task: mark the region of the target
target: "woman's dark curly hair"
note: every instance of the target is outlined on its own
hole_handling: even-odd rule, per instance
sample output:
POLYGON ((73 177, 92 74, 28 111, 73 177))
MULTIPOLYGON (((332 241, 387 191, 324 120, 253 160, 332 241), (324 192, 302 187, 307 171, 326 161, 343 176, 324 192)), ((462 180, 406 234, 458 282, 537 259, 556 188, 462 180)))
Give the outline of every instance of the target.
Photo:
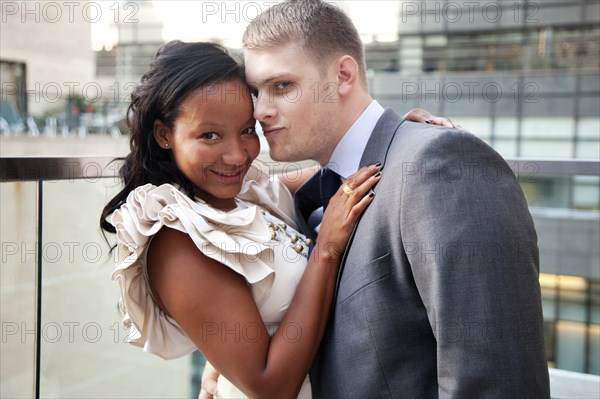
POLYGON ((131 96, 131 102, 126 113, 126 121, 130 136, 130 152, 120 170, 120 174, 125 186, 103 209, 100 220, 100 228, 106 232, 115 233, 115 228, 106 219, 125 202, 128 194, 136 188, 145 184, 161 185, 166 183, 177 184, 189 197, 194 198, 193 185, 177 168, 169 150, 160 147, 153 136, 154 123, 157 119, 171 130, 177 117, 180 105, 192 91, 211 84, 235 80, 245 82, 243 67, 230 56, 222 46, 211 43, 186 43, 179 41, 172 41, 160 47, 152 61, 149 70, 144 74, 131 96))

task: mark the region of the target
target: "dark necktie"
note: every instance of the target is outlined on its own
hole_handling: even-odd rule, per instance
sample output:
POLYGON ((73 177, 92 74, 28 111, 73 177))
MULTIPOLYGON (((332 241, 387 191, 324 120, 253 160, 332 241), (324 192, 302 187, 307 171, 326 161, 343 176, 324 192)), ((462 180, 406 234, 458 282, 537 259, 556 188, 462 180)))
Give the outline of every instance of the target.
POLYGON ((320 179, 321 199, 323 207, 324 212, 331 198, 336 193, 338 189, 341 184, 341 180, 340 175, 330 169, 327 168, 322 170, 320 179))
MULTIPOLYGON (((341 184, 341 180, 340 175, 330 169, 325 168, 321 170, 321 175, 319 178, 320 194, 322 207, 314 210, 306 220, 309 229, 312 235, 317 239, 317 227, 320 226, 323 214, 331 198, 336 192, 341 184)), ((308 256, 310 256, 314 247, 314 243, 309 246, 308 256)))
MULTIPOLYGON (((322 169, 319 176, 315 176, 299 188, 294 197, 295 206, 297 215, 300 220, 300 225, 304 234, 316 241, 317 237, 317 229, 321 222, 323 215, 323 205, 328 204, 331 197, 335 194, 341 183, 341 179, 339 175, 333 171, 328 169, 322 169)), ((314 244, 309 247, 309 255, 313 248, 314 244)))

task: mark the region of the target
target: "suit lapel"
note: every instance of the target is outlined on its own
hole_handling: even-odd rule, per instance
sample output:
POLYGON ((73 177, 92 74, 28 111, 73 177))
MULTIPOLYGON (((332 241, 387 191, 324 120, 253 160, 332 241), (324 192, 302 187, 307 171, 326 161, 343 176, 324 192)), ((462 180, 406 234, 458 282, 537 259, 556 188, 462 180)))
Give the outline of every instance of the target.
MULTIPOLYGON (((360 162, 360 167, 380 162, 383 164, 382 169, 384 168, 390 146, 393 139, 400 126, 404 120, 397 115, 390 109, 386 110, 377 123, 370 137, 360 162)), ((306 222, 312 212, 321 206, 319 173, 316 173, 299 188, 294 197, 295 208, 299 226, 302 232, 308 237, 315 238, 313 233, 306 222)), ((337 297, 339 285, 348 254, 348 250, 353 240, 358 224, 358 222, 354 228, 342 258, 340 269, 338 273, 334 297, 334 304, 337 297)))
MULTIPOLYGON (((382 162, 382 170, 384 169, 387 156, 392 141, 404 120, 396 115, 391 109, 387 109, 377 123, 370 137, 360 162, 360 167, 374 164, 378 162, 382 162)), ((342 258, 337 278, 333 302, 336 303, 342 274, 345 267, 347 257, 359 223, 363 215, 361 215, 352 232, 342 258)), ((335 305, 333 306, 332 313, 335 311, 335 305)))
POLYGON ((360 167, 373 164, 378 162, 382 162, 384 166, 391 143, 399 127, 404 121, 390 109, 386 109, 384 113, 378 121, 368 142, 360 162, 360 167))

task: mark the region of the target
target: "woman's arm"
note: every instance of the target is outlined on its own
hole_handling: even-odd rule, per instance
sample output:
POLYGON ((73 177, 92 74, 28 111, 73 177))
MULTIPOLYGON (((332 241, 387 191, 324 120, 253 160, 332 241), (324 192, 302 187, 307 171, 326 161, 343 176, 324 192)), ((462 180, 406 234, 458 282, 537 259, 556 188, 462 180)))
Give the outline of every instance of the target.
POLYGON ((296 397, 315 355, 329 316, 339 264, 350 234, 360 214, 372 200, 369 191, 379 179, 378 167, 372 166, 360 170, 348 180, 354 191, 353 195, 347 195, 340 189, 332 199, 323 219, 317 243, 285 317, 272 337, 267 332, 247 281, 240 275, 200 252, 187 234, 167 228, 162 229, 154 239, 148 253, 148 269, 150 284, 157 300, 165 312, 172 316, 214 367, 249 397, 296 397))

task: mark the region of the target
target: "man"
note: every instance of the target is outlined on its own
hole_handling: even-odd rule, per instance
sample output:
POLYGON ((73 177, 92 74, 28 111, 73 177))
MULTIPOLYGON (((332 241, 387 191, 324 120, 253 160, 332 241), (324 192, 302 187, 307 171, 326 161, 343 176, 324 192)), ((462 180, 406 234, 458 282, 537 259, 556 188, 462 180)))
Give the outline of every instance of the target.
MULTIPOLYGON (((324 176, 336 171, 338 184, 363 165, 383 162, 383 176, 376 189, 376 198, 361 218, 344 256, 332 316, 310 375, 315 398, 367 398, 374 397, 539 398, 550 397, 544 342, 538 271, 537 237, 523 194, 510 168, 495 151, 473 135, 459 130, 404 121, 391 110, 385 110, 369 96, 362 43, 350 19, 333 5, 317 0, 294 0, 275 5, 254 19, 244 34, 246 75, 256 94, 255 114, 269 143, 272 158, 281 161, 316 160, 324 166, 324 176)), ((306 219, 321 200, 319 174, 303 185, 296 193, 299 212, 306 219)), ((352 195, 352 181, 346 181, 346 195, 352 195)))

